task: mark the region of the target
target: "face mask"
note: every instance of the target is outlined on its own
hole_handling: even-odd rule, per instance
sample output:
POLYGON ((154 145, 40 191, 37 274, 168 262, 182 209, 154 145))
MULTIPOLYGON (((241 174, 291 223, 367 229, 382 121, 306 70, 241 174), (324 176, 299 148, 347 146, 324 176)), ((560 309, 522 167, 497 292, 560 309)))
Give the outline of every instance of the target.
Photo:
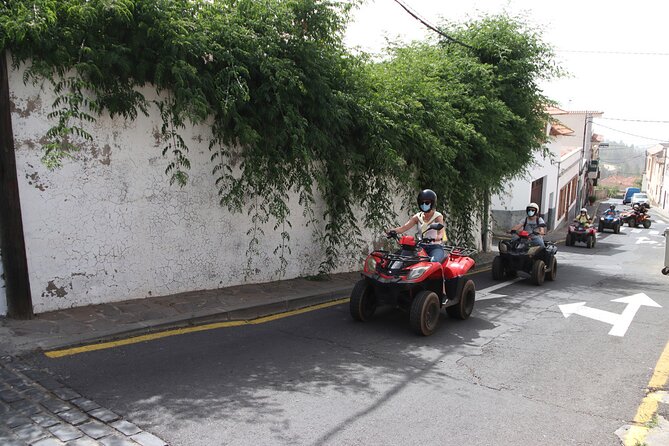
POLYGON ((428 212, 431 208, 431 204, 427 203, 421 203, 420 205, 420 209, 424 212, 428 212))
POLYGON ((529 210, 528 212, 527 210, 527 214, 529 217, 533 217, 535 215, 535 211, 531 210, 529 210))

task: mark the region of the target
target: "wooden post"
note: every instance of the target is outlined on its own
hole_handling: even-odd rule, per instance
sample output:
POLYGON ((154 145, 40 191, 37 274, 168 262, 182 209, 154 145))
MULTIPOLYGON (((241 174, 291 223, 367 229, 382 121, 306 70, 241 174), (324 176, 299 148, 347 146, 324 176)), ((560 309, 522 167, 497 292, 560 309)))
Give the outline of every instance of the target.
POLYGON ((10 106, 8 74, 6 53, 3 49, 0 53, 0 244, 5 280, 8 309, 8 316, 17 319, 30 319, 34 316, 30 288, 19 194, 10 106))

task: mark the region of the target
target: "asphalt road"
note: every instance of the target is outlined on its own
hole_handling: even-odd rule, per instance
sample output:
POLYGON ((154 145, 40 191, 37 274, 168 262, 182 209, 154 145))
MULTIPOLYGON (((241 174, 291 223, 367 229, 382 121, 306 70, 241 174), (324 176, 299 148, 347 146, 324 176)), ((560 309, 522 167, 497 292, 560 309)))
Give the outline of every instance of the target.
MULTIPOLYGON (((537 287, 522 279, 490 292, 480 293, 472 318, 463 322, 442 315, 438 332, 428 339, 411 333, 406 316, 394 311, 380 311, 370 323, 354 323, 345 304, 263 324, 206 331, 56 359, 36 358, 40 365, 58 374, 73 389, 154 433, 174 446, 217 445, 540 445, 620 445, 614 432, 634 417, 656 363, 669 338, 669 277, 660 274, 664 253, 663 223, 655 221, 649 230, 624 228, 621 234, 600 234, 595 248, 560 246, 558 280, 537 287), (622 337, 608 334, 614 325, 576 313, 566 318, 559 306, 583 301, 587 307, 621 314, 628 304, 611 300, 643 292, 662 307, 640 306, 622 337)), ((479 291, 495 284, 487 271, 473 276, 479 291)))

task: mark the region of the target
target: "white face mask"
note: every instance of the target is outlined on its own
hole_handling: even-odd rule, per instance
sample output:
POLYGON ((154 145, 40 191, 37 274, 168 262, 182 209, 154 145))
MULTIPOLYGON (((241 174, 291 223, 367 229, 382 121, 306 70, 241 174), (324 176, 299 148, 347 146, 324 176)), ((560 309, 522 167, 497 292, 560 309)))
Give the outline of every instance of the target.
POLYGON ((528 212, 527 210, 527 214, 529 217, 533 217, 535 215, 535 211, 533 210, 529 210, 528 212))

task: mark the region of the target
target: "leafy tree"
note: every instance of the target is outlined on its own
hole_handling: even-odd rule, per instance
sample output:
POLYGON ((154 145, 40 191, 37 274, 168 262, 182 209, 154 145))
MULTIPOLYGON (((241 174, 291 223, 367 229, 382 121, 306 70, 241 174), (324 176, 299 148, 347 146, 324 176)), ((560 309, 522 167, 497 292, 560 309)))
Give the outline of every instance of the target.
POLYGON ((325 220, 323 271, 331 270, 351 239, 359 237, 360 223, 381 229, 393 218, 390 202, 397 190, 413 191, 420 187, 431 187, 447 200, 450 237, 463 242, 472 241, 472 214, 502 182, 521 172, 544 141, 545 99, 536 83, 538 79, 557 74, 549 47, 542 42, 540 34, 524 25, 521 19, 497 16, 443 28, 470 47, 435 40, 391 48, 382 62, 351 54, 341 41, 350 10, 356 3, 330 0, 49 0, 0 0, 0 48, 10 50, 15 63, 31 61, 26 80, 49 79, 58 95, 51 116, 56 124, 48 131, 44 162, 54 168, 90 137, 84 124, 104 112, 132 119, 154 107, 161 111, 163 154, 171 158, 166 171, 173 183, 186 184, 190 165, 187 145, 179 133, 187 125, 211 122, 211 160, 221 203, 233 211, 249 213, 253 223, 249 252, 254 253, 264 224, 271 220, 284 239, 276 251, 283 269, 289 249, 289 194, 296 191, 311 222, 325 220), (151 103, 138 88, 152 84, 162 96, 151 103), (325 199, 326 215, 316 215, 312 205, 317 193, 325 199), (363 222, 356 220, 355 207, 365 210, 363 222))

